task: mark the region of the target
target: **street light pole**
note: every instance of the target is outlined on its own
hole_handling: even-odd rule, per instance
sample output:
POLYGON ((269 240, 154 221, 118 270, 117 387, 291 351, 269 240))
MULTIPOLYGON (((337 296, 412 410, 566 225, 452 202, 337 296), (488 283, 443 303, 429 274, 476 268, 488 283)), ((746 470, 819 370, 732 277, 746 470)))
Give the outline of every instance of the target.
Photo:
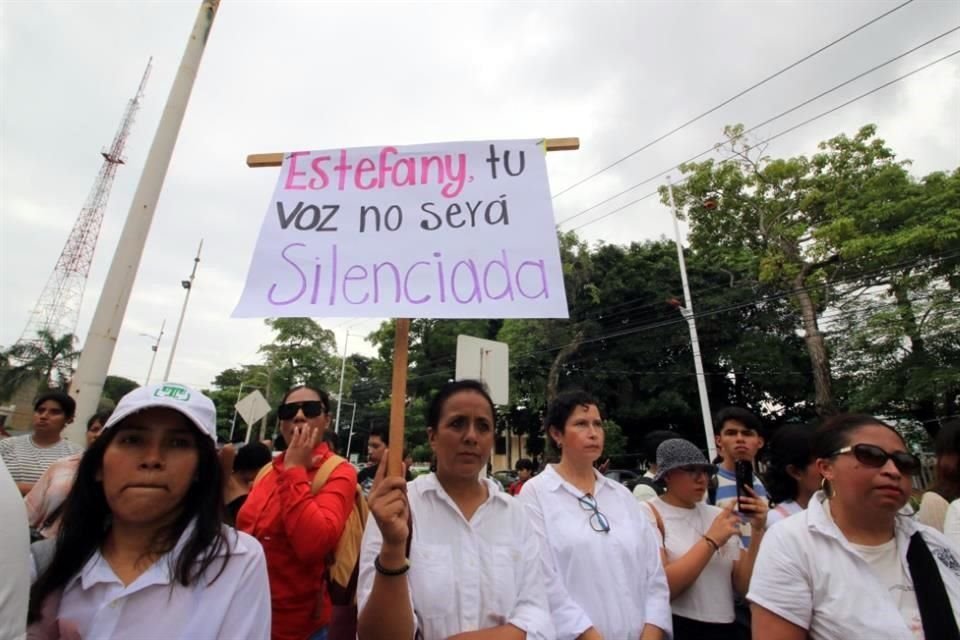
MULTIPOLYGON (((149 386, 153 369, 157 355, 160 342, 164 333, 165 323, 165 318, 162 323, 159 335, 155 337, 155 338, 155 342, 151 347, 153 353, 146 378, 145 382, 145 386, 149 386)), ((154 336, 143 333, 139 335, 154 338, 154 336)))
POLYGON ((170 372, 178 344, 187 307, 195 278, 198 265, 200 261, 200 255, 202 250, 203 240, 201 239, 191 274, 188 280, 181 281, 181 284, 186 291, 185 297, 172 344, 171 349, 163 379, 164 382, 168 382, 170 378, 170 372))
POLYGON ((351 420, 347 446, 345 454, 345 458, 349 461, 349 456, 352 439, 354 431, 354 424, 356 413, 356 402, 353 403, 353 410, 351 420))
POLYGON ((703 421, 706 441, 710 462, 716 457, 717 453, 711 413, 700 349, 691 295, 688 280, 679 226, 671 180, 668 175, 667 179, 669 200, 672 216, 676 245, 684 295, 685 306, 680 306, 680 311, 683 317, 687 320, 690 336, 703 421))
POLYGON ((348 329, 345 334, 344 348, 344 352, 342 360, 341 372, 337 402, 337 408, 334 433, 339 433, 339 425, 341 410, 341 405, 343 401, 343 392, 347 351, 349 335, 348 329))

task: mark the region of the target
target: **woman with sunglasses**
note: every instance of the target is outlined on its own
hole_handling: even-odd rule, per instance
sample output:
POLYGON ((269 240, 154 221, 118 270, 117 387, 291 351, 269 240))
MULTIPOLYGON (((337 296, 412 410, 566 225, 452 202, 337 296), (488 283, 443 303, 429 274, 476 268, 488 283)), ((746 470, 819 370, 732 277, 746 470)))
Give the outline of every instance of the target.
POLYGON ((332 607, 325 580, 329 560, 343 532, 354 503, 357 475, 353 466, 345 462, 335 468, 317 493, 313 493, 313 480, 320 467, 333 454, 323 439, 330 420, 330 397, 324 391, 303 385, 288 390, 277 410, 282 435, 288 445, 286 450, 261 471, 237 517, 237 528, 255 536, 264 547, 270 581, 273 617, 272 640, 325 640, 332 607))
POLYGON ((543 472, 526 483, 518 498, 527 508, 541 542, 550 606, 559 638, 567 640, 628 639, 654 640, 666 637, 672 631, 669 592, 658 549, 656 534, 629 489, 597 472, 593 465, 603 452, 604 434, 602 419, 595 400, 583 391, 569 391, 558 395, 550 404, 545 421, 549 444, 560 453, 560 463, 547 465, 543 472))
POLYGON ((364 531, 358 584, 359 640, 389 640, 417 638, 424 640, 551 640, 554 636, 539 558, 540 548, 523 507, 491 480, 481 475, 494 448, 496 413, 491 399, 483 384, 473 379, 447 383, 433 398, 427 411, 428 438, 436 460, 436 471, 407 483, 403 477, 386 477, 386 456, 380 461, 369 498, 371 518, 364 531))
POLYGON ((829 419, 815 434, 813 448, 819 470, 824 479, 823 489, 812 497, 806 510, 785 520, 767 533, 758 557, 748 596, 753 606, 753 638, 789 640, 850 640, 854 638, 950 640, 959 639, 957 614, 960 610, 960 562, 957 551, 940 532, 899 514, 911 494, 911 477, 920 471, 920 461, 908 451, 904 440, 893 427, 871 416, 843 414, 829 419))
POLYGON ((739 511, 749 517, 752 531, 749 547, 742 551, 738 534, 740 519, 733 510, 738 501, 730 501, 724 509, 704 503, 710 478, 717 470, 694 444, 684 439, 675 438, 663 442, 657 449, 657 479, 667 486, 665 494, 641 505, 660 534, 661 553, 672 601, 674 640, 735 640, 738 636, 734 607, 735 591, 743 595, 747 592, 754 563, 764 532, 768 508, 765 500, 754 494, 739 497, 739 511))

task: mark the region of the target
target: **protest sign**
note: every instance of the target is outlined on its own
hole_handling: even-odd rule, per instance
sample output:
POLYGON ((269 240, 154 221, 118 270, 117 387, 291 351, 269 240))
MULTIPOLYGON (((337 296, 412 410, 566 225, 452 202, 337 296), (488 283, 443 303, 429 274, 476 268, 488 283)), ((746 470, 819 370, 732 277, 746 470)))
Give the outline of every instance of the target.
POLYGON ((568 314, 542 140, 515 140, 286 152, 277 184, 263 221, 241 299, 234 312, 235 317, 314 317, 567 318, 568 314))

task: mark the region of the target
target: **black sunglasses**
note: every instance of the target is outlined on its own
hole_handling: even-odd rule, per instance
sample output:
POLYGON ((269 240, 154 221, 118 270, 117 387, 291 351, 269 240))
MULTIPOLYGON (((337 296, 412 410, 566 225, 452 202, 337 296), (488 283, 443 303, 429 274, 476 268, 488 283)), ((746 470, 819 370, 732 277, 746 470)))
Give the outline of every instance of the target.
POLYGON ((326 408, 323 402, 319 400, 309 401, 287 403, 283 404, 278 407, 277 413, 280 420, 292 420, 301 409, 306 418, 314 418, 322 415, 326 413, 326 408))
POLYGON ((597 532, 608 533, 611 529, 609 522, 605 515, 599 511, 597 502, 593 496, 588 493, 578 499, 579 505, 585 510, 592 512, 589 522, 592 529, 597 532))
POLYGON ((831 457, 843 454, 852 453, 858 462, 868 467, 875 468, 882 468, 888 460, 893 460, 895 467, 903 474, 912 476, 920 472, 922 462, 915 456, 905 451, 900 451, 889 453, 880 447, 862 443, 851 446, 844 447, 833 453, 831 457))

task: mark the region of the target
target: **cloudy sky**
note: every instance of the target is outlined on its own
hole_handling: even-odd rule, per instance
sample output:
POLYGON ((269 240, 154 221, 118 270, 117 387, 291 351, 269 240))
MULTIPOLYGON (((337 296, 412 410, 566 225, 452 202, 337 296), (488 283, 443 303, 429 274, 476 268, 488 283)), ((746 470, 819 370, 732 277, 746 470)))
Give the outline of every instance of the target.
MULTIPOLYGON (((180 280, 188 276, 198 242, 204 240, 203 255, 171 377, 203 387, 223 368, 258 360, 257 347, 270 337, 260 319, 231 319, 278 169, 247 169, 247 153, 441 141, 580 136, 582 150, 549 155, 550 182, 556 193, 903 1, 757 2, 339 2, 222 0, 158 206, 110 372, 143 382, 150 360, 150 338, 166 318, 168 330, 156 366, 162 372, 183 298, 180 280)), ((84 338, 150 144, 200 2, 196 1, 53 2, 0 1, 0 345, 8 346, 18 339, 100 167, 100 149, 109 144, 150 55, 155 66, 112 193, 79 320, 78 333, 84 338)), ((556 220, 563 220, 712 146, 727 123, 757 124, 960 24, 960 3, 950 0, 916 0, 861 32, 555 200, 556 220)), ((919 175, 960 165, 960 54, 775 140, 767 151, 774 157, 813 152, 818 141, 870 122, 919 175)), ((561 226, 593 242, 623 243, 656 238, 671 232, 669 213, 653 197, 592 222, 662 183, 654 180, 561 226)), ((959 30, 755 132, 759 138, 769 137, 960 48, 959 30)), ((374 319, 318 319, 336 332, 339 348, 350 331, 349 351, 371 352, 361 338, 378 325, 374 319)))

